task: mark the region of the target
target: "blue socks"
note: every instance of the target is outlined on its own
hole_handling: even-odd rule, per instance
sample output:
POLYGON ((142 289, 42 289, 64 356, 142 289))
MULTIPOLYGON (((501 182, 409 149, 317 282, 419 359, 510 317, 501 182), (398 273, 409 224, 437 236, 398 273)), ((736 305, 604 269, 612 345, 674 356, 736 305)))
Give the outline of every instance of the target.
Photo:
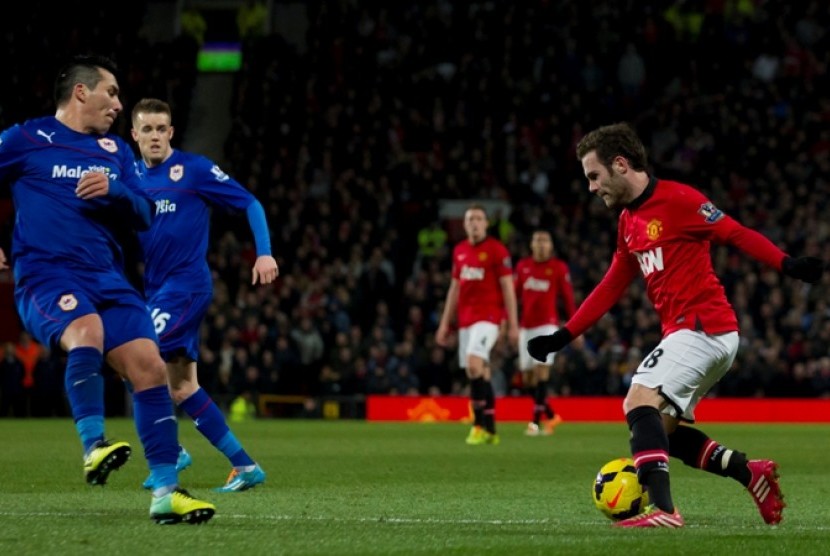
POLYGON ((240 442, 230 430, 221 411, 203 389, 199 388, 196 392, 181 403, 179 407, 190 416, 199 432, 204 436, 219 450, 228 458, 233 466, 237 467, 254 465, 254 462, 242 447, 240 442))
POLYGON ((134 410, 134 419, 137 432, 144 448, 146 458, 157 489, 165 492, 153 492, 156 496, 167 493, 178 484, 176 465, 179 449, 177 430, 177 423, 167 385, 155 387, 133 394, 134 410))
POLYGON ((103 354, 94 347, 79 347, 69 351, 64 381, 66 391, 77 431, 80 437, 85 453, 97 442, 104 439, 104 383, 101 369, 103 362, 103 354))

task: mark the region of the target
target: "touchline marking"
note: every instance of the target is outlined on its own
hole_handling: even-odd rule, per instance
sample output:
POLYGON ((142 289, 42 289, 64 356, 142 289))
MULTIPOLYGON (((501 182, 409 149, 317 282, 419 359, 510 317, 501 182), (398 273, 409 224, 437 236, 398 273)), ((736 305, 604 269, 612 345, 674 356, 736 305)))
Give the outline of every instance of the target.
MULTIPOLYGON (((594 525, 601 523, 611 525, 609 520, 564 521, 553 519, 525 519, 521 520, 511 519, 459 519, 413 518, 382 516, 349 518, 334 516, 243 514, 215 514, 213 521, 227 519, 261 521, 308 521, 354 523, 424 524, 449 525, 527 525, 531 526, 546 525, 575 525, 579 526, 594 525)), ((84 518, 92 516, 111 516, 111 513, 103 512, 6 512, 0 511, 0 516, 5 517, 30 518, 52 517, 59 518, 84 518)), ((786 524, 783 529, 802 531, 830 531, 830 525, 813 526, 786 524)), ((705 528, 725 530, 721 527, 687 523, 684 528, 689 529, 705 528)), ((760 530, 775 530, 779 527, 759 524, 752 528, 760 530)), ((740 530, 747 530, 743 525, 740 530)))

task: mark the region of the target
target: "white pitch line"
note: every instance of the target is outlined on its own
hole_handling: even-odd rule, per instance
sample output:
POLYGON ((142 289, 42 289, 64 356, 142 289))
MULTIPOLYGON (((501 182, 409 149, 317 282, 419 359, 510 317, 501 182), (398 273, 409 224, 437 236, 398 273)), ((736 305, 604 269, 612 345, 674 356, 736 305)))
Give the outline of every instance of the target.
MULTIPOLYGON (((598 521, 583 521, 579 522, 548 519, 525 519, 521 520, 501 519, 460 519, 414 518, 381 516, 371 517, 352 517, 296 515, 260 514, 216 514, 213 519, 218 520, 230 519, 237 520, 268 521, 308 521, 353 523, 452 525, 494 525, 498 526, 525 525, 533 526, 546 525, 563 525, 594 526, 598 525, 598 521)), ((71 518, 112 515, 106 512, 8 512, 0 511, 0 516, 21 518, 34 517, 71 518)), ((830 526, 811 526, 787 524, 784 528, 788 530, 821 532, 830 530, 830 526)), ((714 529, 718 527, 696 524, 686 524, 684 528, 699 529, 705 528, 714 529)), ((764 530, 778 528, 760 524, 740 530, 753 529, 764 530)))

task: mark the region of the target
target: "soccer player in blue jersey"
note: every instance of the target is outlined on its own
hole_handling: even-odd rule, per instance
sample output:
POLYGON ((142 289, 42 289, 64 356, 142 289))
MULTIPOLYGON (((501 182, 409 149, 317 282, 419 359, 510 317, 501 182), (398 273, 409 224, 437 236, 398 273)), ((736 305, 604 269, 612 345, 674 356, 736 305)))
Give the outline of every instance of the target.
MULTIPOLYGON (((257 257, 252 270, 252 284, 270 284, 278 275, 277 262, 271 254, 270 235, 262 205, 251 193, 206 157, 171 148, 171 141, 174 131, 170 106, 162 100, 147 98, 139 101, 132 110, 132 137, 138 146, 141 158, 138 164, 144 191, 156 201, 156 217, 150 229, 139 234, 143 254, 145 293, 159 339, 162 356, 166 361, 171 392, 174 402, 193 419, 196 427, 230 462, 233 468, 224 486, 217 488, 219 492, 244 491, 265 481, 265 472, 248 454, 228 426, 223 413, 197 382, 197 362, 199 350, 199 328, 212 300, 212 277, 207 262, 209 227, 212 206, 226 211, 245 212, 255 240, 257 257)), ((152 474, 145 484, 153 484, 152 474)))
POLYGON ((132 384, 135 425, 150 468, 156 478, 149 516, 159 523, 198 523, 211 519, 216 506, 196 499, 179 487, 175 465, 178 452, 177 426, 153 324, 140 293, 130 285, 124 273, 122 251, 115 238, 127 228, 148 229, 153 218, 153 202, 140 188, 134 157, 128 143, 108 131, 122 110, 114 63, 104 57, 75 57, 60 69, 55 82, 54 95, 57 108, 55 115, 34 119, 15 125, 0 134, 0 182, 11 186, 16 215, 12 250, 16 307, 27 330, 40 342, 67 351, 65 386, 84 452, 84 474, 89 485, 105 485, 109 474, 127 461, 132 450, 126 442, 108 442, 104 434, 104 386, 101 368, 105 357, 108 364, 132 384))

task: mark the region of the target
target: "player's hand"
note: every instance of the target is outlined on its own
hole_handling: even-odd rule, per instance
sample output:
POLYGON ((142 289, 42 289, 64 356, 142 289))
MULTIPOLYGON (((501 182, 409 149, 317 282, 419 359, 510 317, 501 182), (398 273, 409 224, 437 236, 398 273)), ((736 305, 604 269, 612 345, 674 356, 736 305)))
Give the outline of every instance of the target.
POLYGON ((1 247, 0 250, 0 270, 4 270, 9 268, 8 264, 7 263, 7 259, 5 255, 4 251, 1 247))
POLYGON ((510 348, 517 348, 519 341, 519 328, 514 326, 508 326, 507 334, 507 338, 509 342, 510 348))
POLYGON ((263 255, 258 257, 257 256, 252 272, 252 285, 256 285, 258 281, 263 285, 272 283, 276 279, 279 274, 279 269, 276 260, 271 255, 263 255))
POLYGON ((568 329, 563 327, 550 335, 538 336, 528 341, 527 346, 528 352, 534 359, 544 363, 551 352, 557 352, 564 348, 574 338, 568 329))
POLYGON ((806 256, 797 258, 791 257, 786 257, 782 263, 782 273, 788 276, 796 278, 808 283, 815 283, 820 280, 827 265, 824 260, 814 257, 806 256))
POLYGON ((439 325, 435 337, 436 344, 442 347, 449 347, 449 327, 443 325, 439 325))
POLYGON ((105 174, 101 172, 87 172, 78 181, 75 192, 77 197, 85 200, 104 196, 108 194, 110 188, 109 177, 105 174))

